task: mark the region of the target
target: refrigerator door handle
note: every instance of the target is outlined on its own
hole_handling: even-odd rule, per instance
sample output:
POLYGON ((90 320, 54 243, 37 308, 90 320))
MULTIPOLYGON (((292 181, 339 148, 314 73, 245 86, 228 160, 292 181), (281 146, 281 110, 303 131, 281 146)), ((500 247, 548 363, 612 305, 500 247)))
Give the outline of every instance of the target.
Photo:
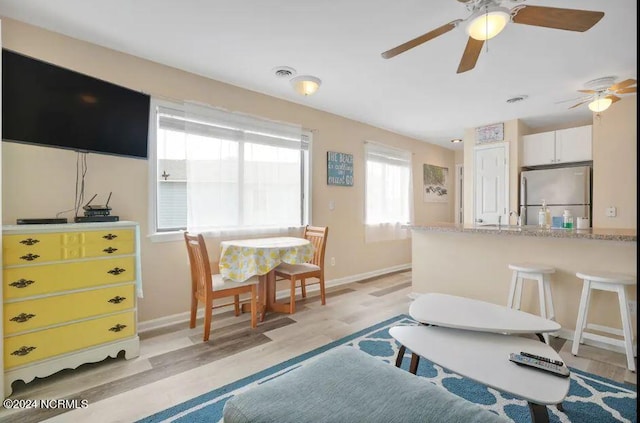
POLYGON ((526 208, 527 188, 526 177, 522 176, 521 179, 521 183, 520 190, 521 194, 520 207, 520 215, 521 221, 524 225, 528 224, 527 217, 526 208))

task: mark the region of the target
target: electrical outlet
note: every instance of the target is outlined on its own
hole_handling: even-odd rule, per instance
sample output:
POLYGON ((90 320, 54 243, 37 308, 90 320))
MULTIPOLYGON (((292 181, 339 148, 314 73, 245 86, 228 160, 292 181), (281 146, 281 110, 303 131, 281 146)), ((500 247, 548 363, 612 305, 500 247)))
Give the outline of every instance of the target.
POLYGON ((330 262, 331 262, 331 266, 335 266, 336 260, 335 262, 335 257, 331 257, 330 262))
POLYGON ((629 300, 628 303, 628 308, 630 313, 634 315, 636 315, 637 311, 637 302, 632 300, 629 300))

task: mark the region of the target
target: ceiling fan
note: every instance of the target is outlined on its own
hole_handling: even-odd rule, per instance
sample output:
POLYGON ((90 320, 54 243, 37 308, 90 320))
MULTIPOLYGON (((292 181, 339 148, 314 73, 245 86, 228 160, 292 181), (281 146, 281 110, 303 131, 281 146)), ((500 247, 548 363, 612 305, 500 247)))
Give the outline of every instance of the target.
POLYGON ((588 95, 578 99, 579 102, 568 108, 572 109, 587 103, 590 110, 594 112, 601 112, 605 110, 612 104, 620 100, 619 95, 628 94, 637 92, 636 79, 627 79, 621 82, 615 83, 616 78, 612 76, 608 76, 590 81, 585 84, 586 89, 577 91, 588 95))
POLYGON ((583 32, 591 28, 604 16, 604 12, 550 7, 519 5, 509 9, 500 5, 504 2, 520 3, 524 0, 457 0, 464 4, 471 13, 466 19, 457 19, 398 46, 382 53, 383 58, 388 59, 442 35, 461 25, 466 27, 469 38, 458 68, 457 73, 463 73, 474 68, 485 41, 497 35, 509 22, 520 24, 573 31, 583 32))

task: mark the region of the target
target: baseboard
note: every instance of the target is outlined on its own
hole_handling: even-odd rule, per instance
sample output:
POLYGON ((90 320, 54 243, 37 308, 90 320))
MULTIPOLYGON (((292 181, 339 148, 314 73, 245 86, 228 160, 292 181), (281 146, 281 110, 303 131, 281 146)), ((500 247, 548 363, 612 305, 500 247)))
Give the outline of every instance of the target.
MULTIPOLYGON (((334 287, 364 280, 393 273, 411 269, 411 264, 403 264, 373 271, 325 281, 325 288, 334 287)), ((185 312, 162 317, 138 323, 138 332, 143 333, 149 331, 176 324, 187 322, 190 318, 190 311, 185 312)), ((289 294, 289 289, 276 291, 276 299, 288 298, 289 294)), ((313 292, 319 290, 319 284, 308 285, 307 292, 313 292)), ((221 313, 232 309, 230 305, 229 307, 221 307, 214 310, 214 314, 221 313)), ((197 318, 202 318, 204 313, 203 309, 199 308, 197 314, 197 318)))

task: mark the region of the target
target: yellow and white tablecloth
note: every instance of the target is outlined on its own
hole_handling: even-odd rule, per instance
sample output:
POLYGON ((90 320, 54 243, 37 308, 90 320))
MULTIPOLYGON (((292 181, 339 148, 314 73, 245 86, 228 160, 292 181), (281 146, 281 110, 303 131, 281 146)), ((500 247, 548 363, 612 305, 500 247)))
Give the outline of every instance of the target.
POLYGON ((221 242, 221 255, 219 264, 221 276, 239 282, 245 280, 255 275, 264 275, 283 262, 291 264, 301 264, 311 260, 314 253, 314 248, 310 241, 302 238, 290 237, 273 237, 267 238, 225 241, 221 242))

